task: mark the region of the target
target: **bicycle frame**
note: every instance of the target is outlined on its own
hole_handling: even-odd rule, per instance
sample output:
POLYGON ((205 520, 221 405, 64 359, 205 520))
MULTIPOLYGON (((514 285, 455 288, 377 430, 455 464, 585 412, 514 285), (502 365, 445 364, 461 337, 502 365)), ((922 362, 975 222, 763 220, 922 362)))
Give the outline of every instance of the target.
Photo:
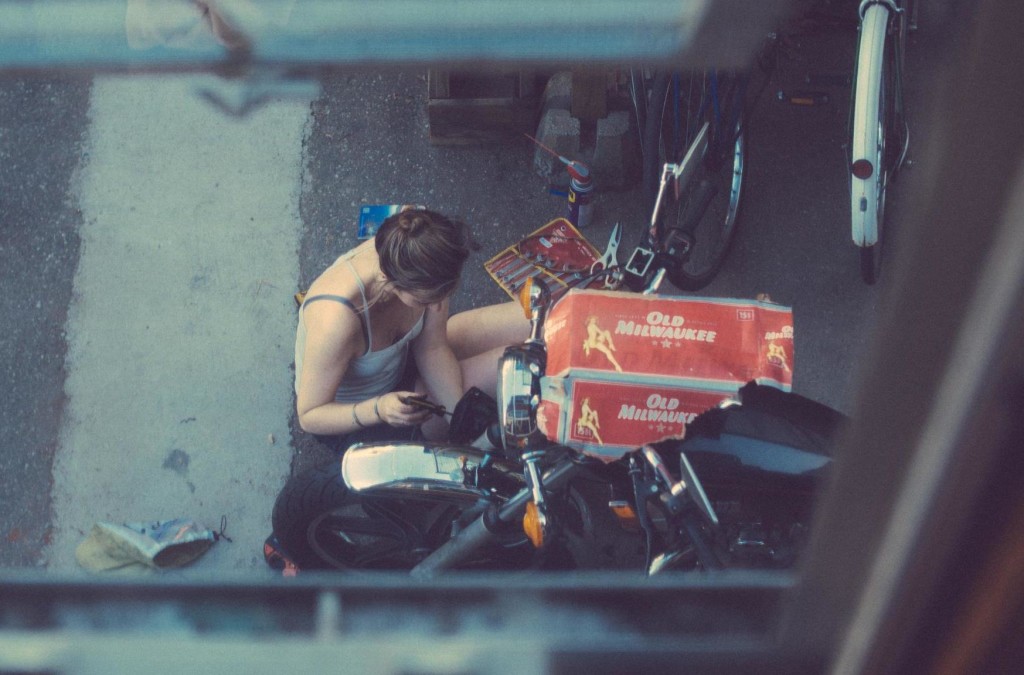
MULTIPOLYGON (((702 158, 708 147, 709 124, 705 123, 699 131, 679 164, 667 163, 663 165, 658 190, 647 233, 647 243, 650 248, 641 245, 636 247, 624 267, 625 271, 640 278, 646 278, 657 258, 657 254, 662 252, 657 227, 665 190, 671 179, 684 187, 688 185, 693 176, 696 163, 702 158)), ((642 294, 652 294, 657 292, 666 274, 665 265, 660 265, 643 289, 642 294)))
MULTIPOLYGON (((682 73, 661 71, 653 74, 644 96, 650 104, 643 136, 643 177, 644 197, 651 214, 649 225, 626 267, 628 285, 638 292, 648 285, 659 264, 667 268, 661 275, 682 290, 697 290, 710 283, 721 266, 733 238, 739 204, 744 162, 743 123, 747 109, 746 91, 749 73, 707 70, 682 73), (666 181, 672 183, 674 194, 665 192, 666 181)), ((662 281, 654 279, 655 288, 662 281)), ((638 118, 642 107, 637 104, 638 118)))
POLYGON ((694 174, 697 163, 705 154, 708 148, 710 127, 709 123, 705 122, 695 137, 683 158, 678 165, 666 163, 663 169, 659 186, 659 190, 653 212, 649 230, 652 238, 657 238, 657 230, 656 226, 664 194, 665 187, 670 177, 681 190, 689 186, 690 181, 694 174))

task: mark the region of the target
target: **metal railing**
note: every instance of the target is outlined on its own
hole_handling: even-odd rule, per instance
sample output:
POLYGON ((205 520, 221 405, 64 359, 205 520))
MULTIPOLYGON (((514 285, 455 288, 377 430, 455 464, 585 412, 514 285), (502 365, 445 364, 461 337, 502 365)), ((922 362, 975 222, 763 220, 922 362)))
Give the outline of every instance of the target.
POLYGON ((772 650, 772 630, 779 605, 795 583, 787 573, 733 572, 648 579, 638 574, 619 576, 610 584, 607 573, 546 574, 533 572, 528 575, 464 574, 423 583, 405 576, 304 574, 292 579, 198 582, 172 581, 54 581, 50 578, 0 578, 0 672, 123 673, 216 672, 221 675, 267 672, 322 672, 343 666, 346 672, 518 673, 573 672, 628 672, 639 662, 664 670, 726 662, 748 673, 783 657, 772 650))
POLYGON ((0 70, 182 70, 227 63, 321 67, 401 64, 586 63, 679 61, 699 46, 699 55, 725 65, 748 57, 771 19, 791 4, 790 0, 751 3, 745 0, 473 0, 209 0, 203 2, 163 0, 0 0, 0 70), (201 6, 213 6, 216 22, 201 6))

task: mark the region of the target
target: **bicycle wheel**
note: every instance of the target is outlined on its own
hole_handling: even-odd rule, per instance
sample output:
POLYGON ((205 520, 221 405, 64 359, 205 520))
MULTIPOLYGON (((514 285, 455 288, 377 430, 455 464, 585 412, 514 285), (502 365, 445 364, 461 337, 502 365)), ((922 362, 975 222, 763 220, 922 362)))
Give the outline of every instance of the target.
POLYGON ((653 210, 663 165, 667 162, 679 165, 706 123, 708 127, 706 150, 696 160, 694 172, 668 185, 663 196, 658 231, 659 240, 664 244, 668 236, 683 243, 686 250, 678 252, 677 263, 667 270, 668 281, 682 290, 697 290, 707 285, 719 271, 735 236, 744 173, 746 141, 744 109, 746 78, 728 73, 707 71, 698 73, 678 74, 660 73, 655 77, 645 135, 644 184, 649 207, 653 210))

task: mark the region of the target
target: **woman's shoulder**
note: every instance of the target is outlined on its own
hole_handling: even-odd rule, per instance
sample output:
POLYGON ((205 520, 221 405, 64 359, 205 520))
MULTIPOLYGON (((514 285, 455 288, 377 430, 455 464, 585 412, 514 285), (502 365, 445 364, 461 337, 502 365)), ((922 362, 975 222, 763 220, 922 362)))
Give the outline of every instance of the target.
POLYGON ((358 321, 358 315, 363 302, 357 283, 348 271, 343 274, 324 272, 308 289, 303 302, 302 309, 303 316, 307 325, 322 317, 335 321, 339 315, 344 318, 351 317, 353 321, 358 321))
POLYGON ((334 350, 348 349, 348 344, 356 339, 365 339, 362 317, 359 313, 358 302, 353 302, 344 296, 327 293, 314 294, 310 292, 305 299, 301 313, 300 322, 304 328, 307 344, 312 343, 324 345, 333 345, 334 350))
POLYGON ((364 250, 364 246, 372 241, 363 244, 342 254, 314 280, 307 291, 307 298, 325 294, 345 297, 353 301, 362 301, 357 275, 360 262, 357 258, 364 250))

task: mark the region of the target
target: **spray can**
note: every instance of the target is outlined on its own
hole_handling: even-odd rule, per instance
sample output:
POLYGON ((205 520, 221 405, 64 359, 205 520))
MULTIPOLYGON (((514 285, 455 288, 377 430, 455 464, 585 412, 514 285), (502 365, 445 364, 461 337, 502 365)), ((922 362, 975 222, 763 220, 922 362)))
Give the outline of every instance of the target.
POLYGON ((593 211, 594 185, 588 167, 577 161, 573 161, 567 164, 567 169, 570 176, 567 210, 567 219, 575 226, 581 229, 588 227, 592 219, 593 211))

